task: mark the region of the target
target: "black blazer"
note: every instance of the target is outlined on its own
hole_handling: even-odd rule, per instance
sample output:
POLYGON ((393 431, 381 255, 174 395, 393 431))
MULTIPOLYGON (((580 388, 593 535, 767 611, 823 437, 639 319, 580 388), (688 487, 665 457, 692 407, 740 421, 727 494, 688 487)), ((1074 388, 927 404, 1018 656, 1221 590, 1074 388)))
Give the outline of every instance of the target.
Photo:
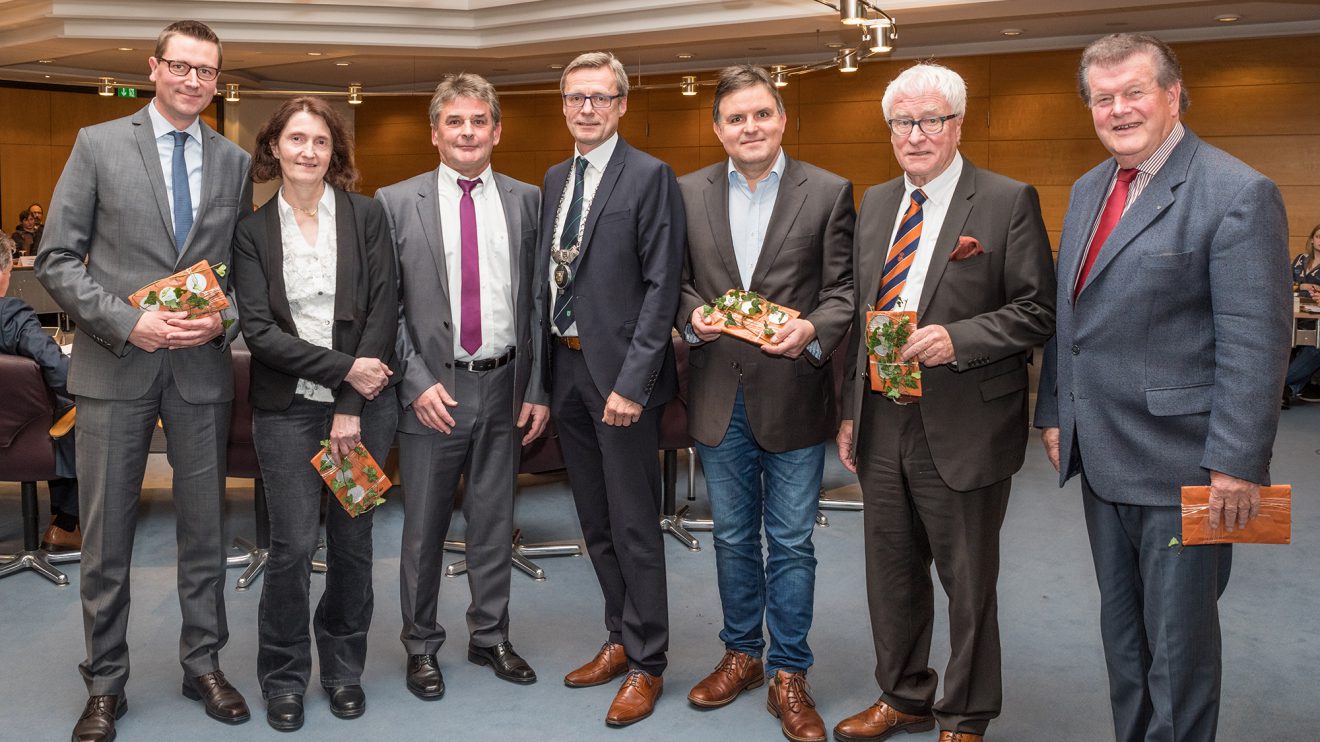
POLYGON ((277 195, 253 213, 243 218, 235 230, 232 279, 236 288, 242 332, 252 355, 249 399, 254 409, 282 411, 290 406, 299 379, 306 379, 334 390, 336 413, 360 415, 366 401, 345 379, 356 357, 380 358, 396 372, 389 383, 400 380, 394 357, 398 308, 395 259, 382 206, 371 198, 334 189, 336 210, 337 267, 332 348, 327 349, 299 339, 294 325, 283 279, 283 251, 277 195))

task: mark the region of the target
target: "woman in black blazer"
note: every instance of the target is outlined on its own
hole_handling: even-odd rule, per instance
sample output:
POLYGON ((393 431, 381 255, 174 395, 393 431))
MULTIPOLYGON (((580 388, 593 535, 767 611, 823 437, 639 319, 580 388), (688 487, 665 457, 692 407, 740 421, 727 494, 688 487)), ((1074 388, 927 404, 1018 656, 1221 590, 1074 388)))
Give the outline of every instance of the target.
MULTIPOLYGON (((303 723, 303 697, 310 678, 309 591, 312 556, 318 542, 320 505, 326 487, 310 461, 327 438, 337 458, 361 443, 383 462, 394 437, 398 413, 391 368, 397 331, 397 293, 394 253, 383 211, 376 201, 348 191, 356 180, 351 137, 340 116, 321 99, 302 96, 284 103, 257 135, 252 169, 254 182, 282 179, 280 193, 239 223, 235 235, 233 275, 244 337, 252 353, 250 396, 254 441, 268 497, 271 543, 259 610, 258 672, 270 726, 287 732, 303 723)), ((344 719, 362 715, 366 702, 360 683, 372 610, 372 510, 352 518, 333 498, 326 509, 327 585, 314 617, 321 683, 329 695, 331 712, 344 719)))

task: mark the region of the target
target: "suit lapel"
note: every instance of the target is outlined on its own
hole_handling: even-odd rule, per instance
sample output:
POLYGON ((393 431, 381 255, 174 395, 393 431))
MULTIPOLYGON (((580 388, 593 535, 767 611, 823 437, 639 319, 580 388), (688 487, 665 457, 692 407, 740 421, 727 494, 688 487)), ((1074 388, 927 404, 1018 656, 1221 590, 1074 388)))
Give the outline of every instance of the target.
POLYGON ((973 207, 972 200, 975 193, 976 168, 972 163, 964 158, 962 171, 954 190, 939 234, 931 254, 917 309, 918 322, 921 320, 953 252, 957 248, 958 238, 961 234, 973 207))
POLYGON ((277 200, 279 196, 278 192, 261 209, 264 216, 265 228, 265 243, 262 254, 269 287, 270 298, 269 302, 277 323, 296 335, 296 328, 292 319, 284 276, 283 267, 284 262, 281 224, 277 200))
POLYGON ((335 200, 336 257, 336 289, 334 311, 334 319, 341 321, 352 321, 354 317, 354 307, 356 303, 355 279, 360 273, 356 259, 358 240, 356 225, 356 215, 348 194, 337 189, 333 189, 335 200))
POLYGON ((709 221, 710 233, 714 240, 716 248, 730 279, 727 285, 747 289, 742 284, 730 230, 728 201, 729 195, 729 186, 726 162, 711 169, 708 180, 709 184, 705 192, 706 213, 709 221))
POLYGON ((1109 182, 1114 177, 1115 163, 1111 160, 1107 169, 1103 169, 1103 173, 1094 170, 1080 181, 1072 197, 1065 219, 1058 257, 1060 292, 1064 286, 1071 305, 1072 291, 1090 235, 1091 229, 1102 208, 1101 203, 1109 182))
POLYGON ((574 263, 580 265, 590 244, 594 230, 613 190, 618 182, 626 163, 627 150, 631 147, 620 137, 598 184, 592 196, 582 241, 581 251, 574 263))
POLYGON ((132 119, 135 128, 134 132, 148 179, 160 213, 165 231, 168 237, 168 249, 175 253, 174 257, 177 262, 178 255, 174 248, 174 235, 171 212, 159 153, 148 111, 144 107, 132 119))
POLYGON ((492 186, 497 194, 505 216, 507 237, 506 243, 510 268, 510 278, 515 322, 519 315, 517 305, 522 277, 519 258, 522 233, 520 205, 513 196, 513 187, 503 175, 494 172, 492 186))
POLYGON ((792 225, 806 200, 807 190, 804 186, 807 177, 796 161, 786 157, 786 163, 776 199, 752 276, 752 286, 760 286, 777 257, 792 225))
POLYGON ((872 235, 876 242, 860 247, 857 271, 857 279, 863 288, 860 293, 867 308, 873 306, 879 293, 883 270, 890 246, 889 241, 905 190, 905 181, 901 176, 880 187, 874 206, 862 212, 861 218, 865 220, 865 225, 858 224, 856 235, 872 235))
POLYGON ((1174 190, 1185 181, 1192 157, 1198 145, 1198 139, 1189 131, 1185 131, 1182 139, 1170 155, 1169 159, 1123 215, 1107 239, 1088 274, 1083 290, 1094 282, 1105 269, 1128 245, 1162 214, 1166 212, 1175 199, 1174 190))
POLYGON ((443 306, 449 306, 449 287, 441 226, 437 187, 437 180, 439 173, 438 169, 428 177, 423 179, 422 185, 418 192, 417 210, 422 233, 426 240, 436 269, 441 297, 440 301, 443 306))

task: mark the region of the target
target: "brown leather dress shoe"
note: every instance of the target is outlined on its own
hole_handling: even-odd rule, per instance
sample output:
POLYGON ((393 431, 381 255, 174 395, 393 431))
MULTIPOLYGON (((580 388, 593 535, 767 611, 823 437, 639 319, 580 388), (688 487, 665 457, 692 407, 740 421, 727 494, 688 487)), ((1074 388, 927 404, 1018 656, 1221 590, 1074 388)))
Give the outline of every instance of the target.
POLYGON ((984 736, 970 733, 941 730, 939 740, 939 742, 982 742, 984 736))
POLYGON ((80 551, 82 542, 80 526, 75 526, 72 531, 64 530, 57 525, 53 516, 51 522, 41 538, 41 548, 51 552, 68 551, 80 551))
POLYGON ((834 738, 840 742, 878 742, 901 732, 918 732, 932 730, 936 724, 932 715, 912 715, 901 712, 879 699, 871 707, 840 722, 834 729, 834 738))
POLYGON ((182 685, 182 694, 189 699, 202 701, 208 716, 224 723, 235 724, 246 722, 250 717, 249 709, 241 694, 228 683, 222 671, 216 670, 194 678, 185 678, 182 685))
POLYGON ((785 737, 796 742, 826 742, 826 733, 824 722, 816 710, 814 700, 810 695, 804 673, 791 673, 779 669, 771 679, 767 703, 767 709, 772 715, 781 720, 781 729, 785 737))
POLYGON ((637 722, 651 715, 655 704, 663 690, 663 678, 638 670, 631 670, 624 679, 607 713, 606 723, 611 726, 621 727, 637 722))
POLYGON ((73 730, 71 738, 72 742, 113 742, 116 737, 115 722, 126 714, 126 700, 115 695, 90 696, 84 709, 73 730))
POLYGON ((764 682, 764 671, 762 662, 759 658, 727 649, 722 659, 714 671, 692 688, 688 696, 689 702, 700 708, 709 709, 721 707, 731 703, 742 691, 761 687, 764 682))
POLYGON ((591 661, 567 674, 564 679, 564 685, 571 687, 590 687, 607 683, 624 672, 628 666, 624 646, 607 641, 591 661))

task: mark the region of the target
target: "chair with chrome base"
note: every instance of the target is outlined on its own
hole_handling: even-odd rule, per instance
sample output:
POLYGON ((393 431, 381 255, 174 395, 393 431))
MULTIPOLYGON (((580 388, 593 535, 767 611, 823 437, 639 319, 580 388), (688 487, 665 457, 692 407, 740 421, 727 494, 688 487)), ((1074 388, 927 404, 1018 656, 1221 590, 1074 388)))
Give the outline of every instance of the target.
MULTIPOLYGON (((527 544, 521 543, 521 529, 515 529, 512 535, 512 565, 537 581, 545 581, 546 571, 532 560, 533 557, 578 556, 583 553, 580 542, 566 542, 527 544)), ((551 420, 539 438, 522 447, 519 474, 540 474, 565 469, 557 434, 551 420)), ((445 572, 447 576, 453 577, 466 573, 466 562, 462 560, 447 565, 445 572)), ((465 551, 465 542, 458 540, 446 540, 444 546, 445 551, 461 553, 465 551)))
MULTIPOLYGON (((822 485, 820 489, 819 510, 816 517, 817 524, 828 528, 829 522, 823 510, 848 511, 862 511, 860 483, 854 482, 827 490, 822 485)), ((851 328, 841 342, 832 361, 833 379, 836 403, 841 417, 843 413, 842 406, 842 388, 844 383, 846 351, 853 341, 851 328)))
POLYGON ((687 452, 687 500, 695 501, 696 450, 688 429, 688 366, 689 344, 675 334, 672 339, 676 361, 678 380, 678 394, 665 405, 662 416, 659 440, 662 457, 662 503, 660 527, 693 552, 701 551, 700 543, 690 532, 713 530, 713 522, 708 519, 688 518, 689 505, 678 508, 676 504, 677 470, 679 449, 687 452))
POLYGON ((0 416, 0 481, 20 481, 24 547, 20 553, 0 556, 0 578, 30 569, 62 587, 69 583, 68 577, 53 565, 80 560, 80 552, 49 552, 39 546, 37 481, 57 478, 54 440, 69 433, 74 415, 72 409, 56 420, 56 398, 45 383, 40 367, 32 360, 24 357, 0 355, 0 389, 5 389, 5 410, 0 416))

